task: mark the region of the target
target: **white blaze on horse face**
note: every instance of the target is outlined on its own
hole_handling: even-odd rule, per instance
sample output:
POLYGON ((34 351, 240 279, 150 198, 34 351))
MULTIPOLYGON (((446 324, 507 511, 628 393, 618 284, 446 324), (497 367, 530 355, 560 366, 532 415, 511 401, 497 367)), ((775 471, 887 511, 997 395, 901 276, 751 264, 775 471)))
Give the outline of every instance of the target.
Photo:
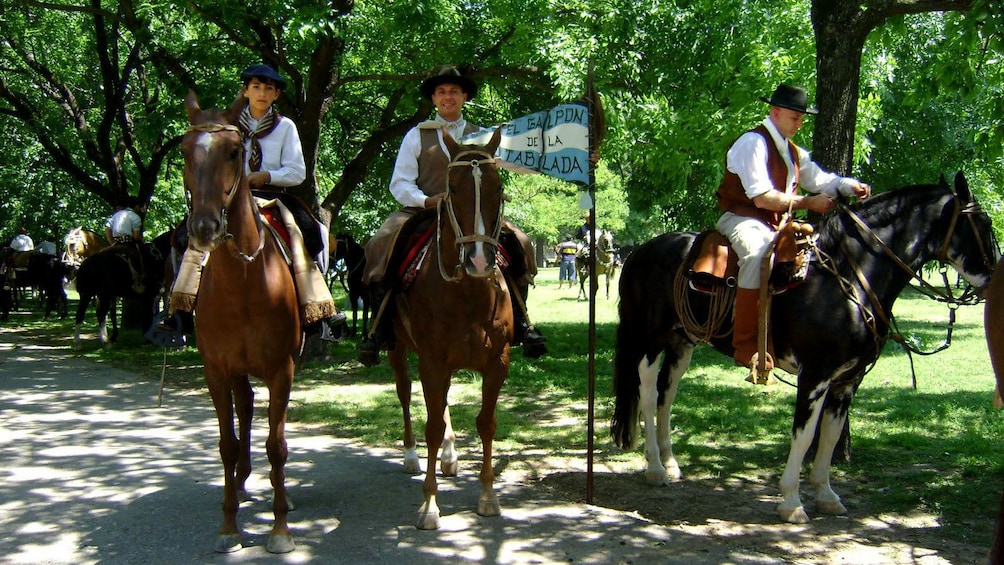
MULTIPOLYGON (((479 240, 474 243, 474 252, 471 258, 471 261, 479 273, 485 274, 488 270, 488 263, 484 240, 479 240)), ((475 233, 480 236, 486 235, 486 230, 480 208, 475 216, 475 233)))
POLYGON ((207 132, 200 132, 196 141, 195 146, 199 148, 208 153, 211 149, 214 142, 215 136, 211 135, 207 132))

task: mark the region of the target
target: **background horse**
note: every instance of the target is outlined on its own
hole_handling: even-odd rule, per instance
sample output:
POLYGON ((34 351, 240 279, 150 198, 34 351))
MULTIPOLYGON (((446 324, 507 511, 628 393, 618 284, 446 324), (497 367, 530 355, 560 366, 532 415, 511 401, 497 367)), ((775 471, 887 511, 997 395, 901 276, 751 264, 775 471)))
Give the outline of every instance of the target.
POLYGON ((164 235, 151 242, 143 242, 139 247, 142 269, 140 273, 142 289, 134 287, 133 269, 140 266, 131 266, 125 256, 117 247, 124 244, 109 247, 84 259, 76 271, 75 284, 79 297, 75 321, 75 347, 81 347, 80 329, 91 301, 95 300, 99 340, 104 347, 108 347, 118 339, 118 324, 116 302, 118 298, 137 299, 140 314, 139 325, 144 330, 150 326, 157 308, 157 303, 163 289, 164 271, 164 257, 169 244, 164 235), (108 332, 106 323, 111 313, 112 331, 108 332))
MULTIPOLYGON (((956 176, 954 192, 946 183, 909 187, 876 196, 822 219, 816 251, 805 282, 773 298, 771 324, 776 364, 798 377, 789 457, 779 486, 784 499, 777 510, 784 521, 808 523, 799 495, 800 468, 819 424, 819 441, 809 480, 816 488, 817 509, 824 514, 843 514, 847 510, 830 486, 831 455, 841 433, 853 394, 870 365, 876 360, 888 335, 888 316, 897 297, 924 264, 934 259, 951 264, 973 287, 986 286, 993 261, 999 254, 988 217, 977 205, 961 172, 956 176)), ((689 364, 697 340, 683 329, 674 299, 674 277, 693 246, 697 233, 668 233, 647 242, 634 251, 624 265, 620 283, 619 322, 616 341, 614 375, 615 406, 611 430, 615 443, 626 448, 635 444, 640 406, 645 428, 646 479, 652 484, 666 484, 682 476, 672 451, 669 416, 679 383, 689 364)), ((732 355, 731 332, 711 338, 711 344, 722 353, 732 355)), ((693 308, 707 311, 708 297, 690 297, 693 308)))
POLYGON ((365 270, 365 255, 364 248, 348 233, 339 233, 335 238, 334 251, 332 257, 333 263, 342 260, 345 266, 344 278, 340 278, 340 283, 348 295, 352 313, 352 321, 351 334, 356 335, 360 306, 362 311, 362 335, 367 335, 367 325, 369 313, 369 297, 363 284, 363 274, 365 270))
POLYGON ((493 155, 499 143, 501 130, 496 131, 487 147, 461 146, 444 134, 450 157, 448 190, 438 209, 437 232, 411 286, 398 292, 395 302, 397 310, 394 321, 396 345, 387 355, 394 372, 405 425, 406 470, 419 470, 409 411, 411 388, 407 359, 409 349, 416 352, 427 411, 425 435, 428 455, 418 529, 438 529, 440 513, 437 503, 436 460, 442 444, 443 473, 455 475, 457 467, 447 400, 452 374, 461 368, 480 372, 483 380, 481 410, 477 417, 477 428, 483 447, 480 477, 481 491, 476 513, 483 516, 497 516, 502 512, 493 485, 492 447, 496 427, 495 412, 498 395, 508 373, 513 327, 512 308, 506 283, 495 262, 503 216, 503 191, 493 155))
POLYGON ((190 93, 185 103, 190 125, 180 146, 185 160, 184 179, 190 205, 188 235, 191 246, 210 255, 203 271, 195 313, 198 350, 204 362, 205 378, 218 418, 220 434, 219 449, 224 469, 223 516, 215 550, 223 553, 241 548, 241 535, 236 520, 240 497, 246 497, 245 483, 250 473, 250 433, 254 400, 249 375, 260 377, 269 390, 268 413, 269 430, 266 446, 274 492, 272 506, 274 521, 266 549, 277 554, 294 550, 286 516, 291 507, 285 485, 285 465, 288 454, 284 430, 297 353, 302 341, 299 308, 292 274, 269 230, 265 228, 244 174, 244 145, 237 123, 243 101, 240 97, 227 112, 201 111, 195 93, 190 93), (239 434, 234 433, 234 413, 239 421, 239 434))
POLYGON ((70 276, 74 276, 84 259, 95 254, 110 245, 105 237, 93 231, 80 227, 75 227, 68 231, 64 239, 64 250, 61 260, 69 268, 70 276))
POLYGON ((0 298, 0 319, 7 321, 10 312, 20 307, 26 289, 33 289, 40 302, 44 304, 44 318, 48 319, 54 311, 61 319, 67 315, 67 297, 63 286, 68 274, 68 270, 55 255, 50 255, 34 250, 21 253, 18 262, 24 265, 24 268, 17 268, 5 257, 0 257, 0 284, 3 288, 0 298))
MULTIPOLYGON (((605 274, 605 282, 606 298, 609 299, 610 281, 615 277, 618 266, 616 259, 616 251, 613 241, 613 234, 608 230, 598 230, 596 246, 597 261, 591 261, 588 243, 583 247, 576 256, 576 269, 580 284, 580 291, 578 298, 584 301, 587 297, 585 288, 590 266, 595 266, 594 278, 605 274)), ((592 287, 598 291, 598 283, 592 287)))

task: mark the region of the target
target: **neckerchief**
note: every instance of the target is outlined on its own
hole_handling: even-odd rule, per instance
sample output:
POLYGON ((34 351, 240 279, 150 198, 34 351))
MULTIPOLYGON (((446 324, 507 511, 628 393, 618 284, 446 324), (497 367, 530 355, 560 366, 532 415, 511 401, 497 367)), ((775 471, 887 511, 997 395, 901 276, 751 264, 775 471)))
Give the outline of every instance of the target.
POLYGON ((249 157, 249 169, 253 172, 260 171, 262 162, 262 151, 259 139, 268 135, 281 120, 281 115, 270 107, 264 116, 258 121, 254 131, 251 130, 249 125, 253 119, 250 114, 249 110, 249 106, 245 106, 241 113, 238 124, 245 139, 250 140, 251 144, 251 149, 249 157))

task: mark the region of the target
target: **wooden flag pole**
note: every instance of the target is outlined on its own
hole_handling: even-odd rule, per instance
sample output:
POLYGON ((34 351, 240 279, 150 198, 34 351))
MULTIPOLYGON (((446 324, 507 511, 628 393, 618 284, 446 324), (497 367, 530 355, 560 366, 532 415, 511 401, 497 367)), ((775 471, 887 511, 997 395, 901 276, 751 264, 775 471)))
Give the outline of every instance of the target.
POLYGON ((588 221, 589 239, 589 317, 588 346, 588 387, 586 504, 593 504, 594 470, 594 417, 596 364, 595 360, 596 340, 596 306, 595 302, 597 279, 595 270, 596 254, 596 228, 595 163, 591 160, 598 144, 595 115, 597 110, 596 105, 596 93, 594 85, 592 62, 588 71, 585 97, 589 113, 588 176, 588 193, 590 197, 590 213, 588 221))

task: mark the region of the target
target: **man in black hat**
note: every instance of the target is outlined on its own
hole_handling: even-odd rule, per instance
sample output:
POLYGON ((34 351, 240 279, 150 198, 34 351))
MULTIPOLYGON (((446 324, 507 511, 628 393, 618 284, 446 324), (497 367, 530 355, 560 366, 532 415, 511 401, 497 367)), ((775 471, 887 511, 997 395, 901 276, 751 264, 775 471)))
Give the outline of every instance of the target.
MULTIPOLYGON (((717 224, 717 230, 727 237, 738 255, 739 274, 735 305, 735 323, 733 336, 734 358, 738 365, 753 368, 755 363, 761 261, 774 237, 784 214, 794 210, 803 209, 822 214, 831 210, 838 195, 866 198, 871 194, 869 185, 825 171, 812 161, 809 153, 790 140, 800 129, 806 114, 818 115, 818 110, 807 103, 807 94, 804 88, 780 84, 770 98, 762 98, 770 107, 769 114, 762 124, 740 136, 729 149, 726 160, 727 171, 717 191, 718 207, 724 212, 717 224), (801 195, 797 193, 799 187, 811 195, 801 195)), ((773 369, 773 360, 768 354, 767 369, 773 369)), ((757 379, 757 384, 765 384, 764 379, 757 379)))
MULTIPOLYGON (((444 129, 455 140, 482 130, 480 126, 467 122, 463 115, 463 105, 477 95, 478 85, 454 67, 447 66, 421 83, 420 92, 436 106, 436 117, 420 124, 405 134, 398 154, 389 189, 393 196, 404 208, 391 215, 367 243, 364 282, 369 288, 377 315, 369 336, 361 343, 359 361, 370 366, 379 362, 379 348, 391 349, 393 338, 389 316, 390 306, 380 307, 386 295, 384 273, 395 235, 409 218, 423 209, 435 208, 444 197, 449 159, 442 142, 444 129)), ((513 298, 515 334, 513 345, 524 344, 524 356, 537 357, 546 353, 546 339, 529 323, 524 304, 528 288, 537 272, 532 244, 526 234, 506 220, 500 240, 512 257, 514 265, 508 268, 523 272, 514 282, 521 295, 513 298)))

